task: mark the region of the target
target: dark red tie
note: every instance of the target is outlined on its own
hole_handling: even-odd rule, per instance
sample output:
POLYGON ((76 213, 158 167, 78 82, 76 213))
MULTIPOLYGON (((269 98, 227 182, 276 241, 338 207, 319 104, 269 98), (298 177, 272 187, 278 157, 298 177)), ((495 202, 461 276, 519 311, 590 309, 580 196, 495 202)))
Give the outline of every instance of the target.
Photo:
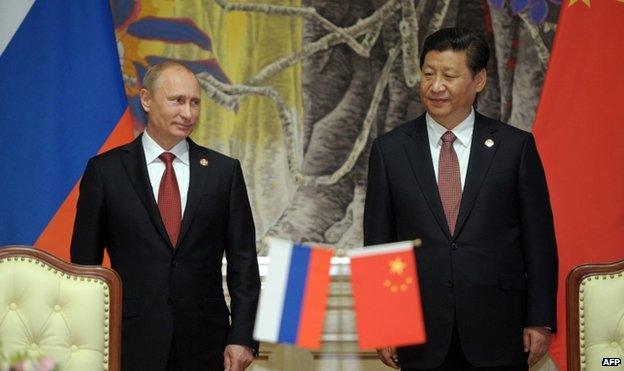
POLYGON ((176 156, 173 153, 165 152, 158 157, 165 163, 166 168, 161 179, 158 195, 158 206, 163 222, 172 244, 175 247, 178 241, 181 223, 181 202, 179 189, 174 168, 172 163, 176 156))
POLYGON ((458 159, 452 143, 456 140, 456 136, 450 131, 446 131, 442 137, 442 143, 439 160, 438 175, 438 186, 441 200, 451 235, 453 235, 460 205, 462 192, 461 185, 460 172, 458 159))

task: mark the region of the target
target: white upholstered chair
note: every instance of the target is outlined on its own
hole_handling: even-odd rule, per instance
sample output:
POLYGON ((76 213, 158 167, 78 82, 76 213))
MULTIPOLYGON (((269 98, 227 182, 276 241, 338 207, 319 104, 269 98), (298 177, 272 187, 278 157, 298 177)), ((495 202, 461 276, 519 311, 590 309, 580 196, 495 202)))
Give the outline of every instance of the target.
POLYGON ((617 364, 617 359, 624 360, 624 260, 608 264, 589 264, 578 266, 569 273, 567 280, 567 311, 568 371, 619 370, 624 370, 622 363, 617 364), (609 367, 603 366, 603 362, 610 362, 609 367))
POLYGON ((8 355, 23 352, 35 357, 49 356, 56 360, 62 371, 120 370, 121 279, 114 271, 103 267, 75 265, 63 261, 45 252, 24 246, 9 246, 0 249, 0 342, 3 352, 8 355))

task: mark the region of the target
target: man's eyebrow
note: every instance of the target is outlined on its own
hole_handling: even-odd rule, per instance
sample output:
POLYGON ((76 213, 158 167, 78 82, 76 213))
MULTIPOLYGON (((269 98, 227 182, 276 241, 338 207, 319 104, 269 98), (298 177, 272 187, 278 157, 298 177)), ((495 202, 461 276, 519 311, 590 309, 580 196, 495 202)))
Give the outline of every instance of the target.
POLYGON ((192 96, 188 96, 184 94, 171 94, 166 96, 168 97, 166 98, 186 98, 193 99, 194 97, 192 96))

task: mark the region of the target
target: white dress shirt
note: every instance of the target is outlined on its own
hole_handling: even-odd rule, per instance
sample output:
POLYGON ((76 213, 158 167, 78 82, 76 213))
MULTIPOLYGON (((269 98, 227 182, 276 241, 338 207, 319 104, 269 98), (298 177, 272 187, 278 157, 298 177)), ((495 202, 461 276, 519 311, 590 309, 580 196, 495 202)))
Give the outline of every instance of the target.
MULTIPOLYGON (((457 139, 453 142, 453 147, 457 155, 460 169, 461 187, 463 192, 470 155, 471 142, 474 128, 475 114, 473 108, 467 118, 451 130, 457 139)), ((432 160, 437 183, 438 175, 439 159, 442 142, 442 136, 448 129, 438 123, 427 113, 426 116, 426 122, 432 160)))
POLYGON ((162 153, 167 152, 173 153, 176 157, 173 161, 173 165, 180 193, 181 207, 181 213, 184 215, 189 185, 190 173, 189 146, 186 140, 181 141, 168 151, 164 150, 160 145, 153 140, 145 130, 142 137, 142 143, 144 151, 148 173, 153 192, 154 198, 158 203, 158 195, 160 183, 165 170, 165 163, 159 157, 162 153))

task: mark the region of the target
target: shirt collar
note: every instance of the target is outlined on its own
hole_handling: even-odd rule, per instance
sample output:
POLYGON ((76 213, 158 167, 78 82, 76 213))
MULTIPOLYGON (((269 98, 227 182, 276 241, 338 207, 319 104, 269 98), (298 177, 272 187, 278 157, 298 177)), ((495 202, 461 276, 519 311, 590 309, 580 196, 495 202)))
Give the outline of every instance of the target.
MULTIPOLYGON (((474 109, 471 109, 469 116, 451 130, 456 137, 459 144, 467 148, 471 140, 474 127, 475 117, 474 109)), ((441 146, 441 137, 448 129, 438 123, 426 112, 426 122, 428 135, 430 143, 433 143, 437 146, 441 146)))
POLYGON ((173 153, 176 157, 176 158, 186 165, 190 165, 189 154, 189 145, 187 140, 182 140, 173 147, 168 151, 163 149, 154 139, 150 137, 146 130, 145 132, 144 130, 142 138, 142 143, 145 154, 146 162, 148 164, 150 164, 156 160, 162 153, 167 152, 173 153))

